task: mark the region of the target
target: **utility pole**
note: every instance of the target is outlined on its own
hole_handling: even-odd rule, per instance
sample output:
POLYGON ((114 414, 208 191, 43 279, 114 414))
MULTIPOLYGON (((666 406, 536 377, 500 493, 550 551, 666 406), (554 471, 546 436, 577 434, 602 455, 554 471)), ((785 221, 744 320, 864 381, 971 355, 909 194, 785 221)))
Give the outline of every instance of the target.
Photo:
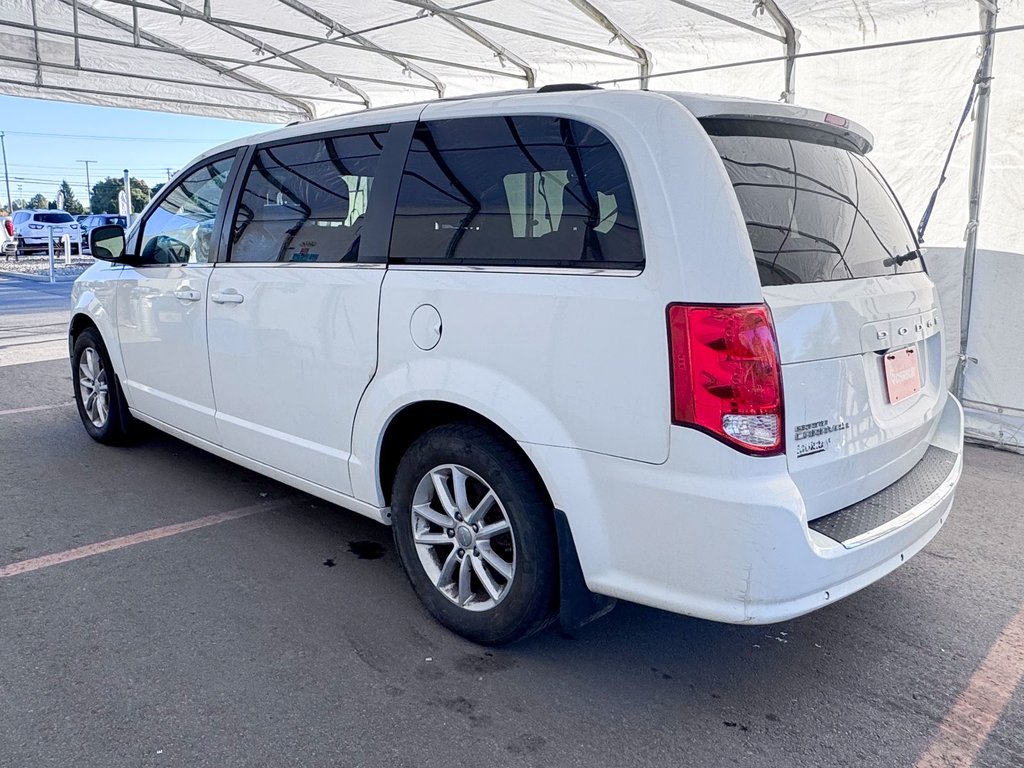
POLYGON ((171 172, 171 168, 167 167, 169 168, 166 168, 167 181, 170 181, 172 173, 171 172))
POLYGON ((89 165, 98 161, 92 160, 78 160, 75 162, 80 162, 85 164, 85 168, 87 183, 87 202, 89 205, 90 212, 92 212, 91 208, 91 185, 89 169, 89 165))
POLYGON ((0 149, 2 149, 5 182, 8 202, 8 213, 13 215, 13 203, 11 198, 6 153, 4 138, 4 132, 0 132, 0 149))

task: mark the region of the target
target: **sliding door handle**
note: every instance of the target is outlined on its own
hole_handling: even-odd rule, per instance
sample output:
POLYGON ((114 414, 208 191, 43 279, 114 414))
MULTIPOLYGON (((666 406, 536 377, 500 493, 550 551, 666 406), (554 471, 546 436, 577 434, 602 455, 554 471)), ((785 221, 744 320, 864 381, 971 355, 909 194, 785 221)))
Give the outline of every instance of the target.
POLYGON ((223 292, 219 292, 211 294, 211 299, 214 303, 223 304, 239 304, 244 301, 244 297, 236 291, 232 289, 229 289, 223 292))

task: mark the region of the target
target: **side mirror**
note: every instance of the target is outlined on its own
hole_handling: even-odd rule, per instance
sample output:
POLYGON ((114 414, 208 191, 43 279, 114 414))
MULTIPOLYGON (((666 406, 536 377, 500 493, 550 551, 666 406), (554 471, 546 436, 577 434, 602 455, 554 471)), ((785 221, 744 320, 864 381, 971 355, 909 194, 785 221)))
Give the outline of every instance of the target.
POLYGON ((122 259, 126 250, 125 229, 118 225, 105 225, 91 229, 88 233, 91 254, 96 259, 113 262, 122 259))

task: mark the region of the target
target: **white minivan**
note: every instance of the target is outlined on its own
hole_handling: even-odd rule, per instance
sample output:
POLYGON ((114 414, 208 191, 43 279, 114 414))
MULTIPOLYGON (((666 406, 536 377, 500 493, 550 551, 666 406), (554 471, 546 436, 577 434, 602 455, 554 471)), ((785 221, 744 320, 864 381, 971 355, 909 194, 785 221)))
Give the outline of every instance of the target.
POLYGON ((295 125, 209 151, 176 176, 130 228, 100 227, 90 232, 95 263, 75 283, 70 336, 75 393, 85 429, 99 442, 123 442, 137 420, 309 493, 391 525, 399 559, 424 606, 443 624, 478 643, 503 643, 524 637, 557 617, 570 627, 598 615, 618 598, 727 623, 774 623, 826 606, 879 579, 924 547, 946 521, 962 468, 962 414, 943 382, 942 317, 917 242, 891 189, 868 158, 871 134, 843 117, 790 105, 692 95, 556 86, 528 91, 393 107, 295 125))

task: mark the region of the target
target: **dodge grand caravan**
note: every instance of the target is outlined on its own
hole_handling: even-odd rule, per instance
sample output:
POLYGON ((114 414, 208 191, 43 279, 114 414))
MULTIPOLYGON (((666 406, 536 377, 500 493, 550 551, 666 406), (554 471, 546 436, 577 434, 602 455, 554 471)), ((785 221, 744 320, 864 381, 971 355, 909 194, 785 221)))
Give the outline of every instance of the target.
POLYGON ((619 598, 727 623, 774 623, 826 606, 882 577, 924 547, 946 521, 962 467, 962 414, 943 384, 942 318, 921 252, 894 193, 868 158, 872 135, 846 118, 787 105, 682 94, 554 88, 387 108, 293 126, 212 149, 176 176, 128 231, 102 226, 90 232, 95 263, 74 286, 70 339, 75 393, 84 427, 97 441, 121 443, 140 421, 258 472, 392 526, 397 554, 415 591, 436 619, 474 641, 497 644, 524 637, 556 617, 572 625, 599 614, 619 598))

